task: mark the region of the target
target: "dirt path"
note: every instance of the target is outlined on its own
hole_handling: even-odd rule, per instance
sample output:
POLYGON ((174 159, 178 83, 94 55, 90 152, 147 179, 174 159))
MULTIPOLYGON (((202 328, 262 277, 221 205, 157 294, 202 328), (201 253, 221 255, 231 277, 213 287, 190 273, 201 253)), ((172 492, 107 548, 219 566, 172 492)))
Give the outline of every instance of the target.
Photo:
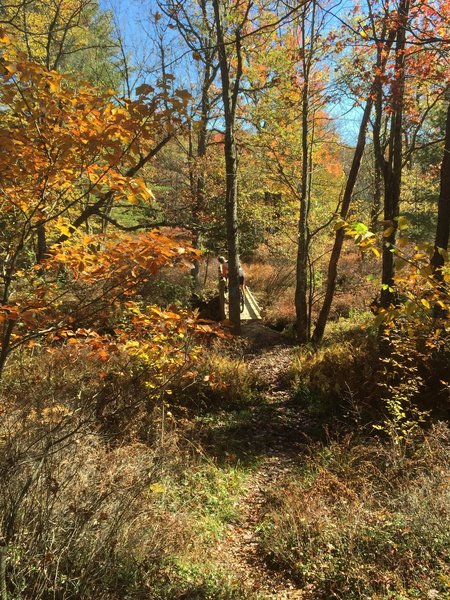
POLYGON ((263 514, 268 492, 286 477, 295 472, 296 468, 300 461, 300 449, 304 442, 304 417, 292 401, 286 378, 286 374, 292 361, 294 350, 280 335, 262 326, 253 324, 244 331, 253 344, 253 353, 246 357, 253 371, 257 373, 264 387, 264 403, 266 411, 254 415, 254 430, 259 432, 254 441, 258 446, 259 465, 252 477, 246 494, 241 503, 243 516, 240 522, 230 527, 228 536, 221 549, 225 560, 231 570, 247 589, 260 594, 262 598, 269 600, 294 600, 302 597, 302 593, 285 573, 274 571, 266 564, 260 552, 256 528, 263 514))

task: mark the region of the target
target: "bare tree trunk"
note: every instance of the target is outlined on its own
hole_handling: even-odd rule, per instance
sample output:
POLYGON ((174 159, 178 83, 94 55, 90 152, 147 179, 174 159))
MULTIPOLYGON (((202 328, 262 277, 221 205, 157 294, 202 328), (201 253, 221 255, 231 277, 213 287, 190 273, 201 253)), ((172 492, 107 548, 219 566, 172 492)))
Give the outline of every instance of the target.
POLYGON ((2 343, 0 351, 0 380, 4 372, 3 371, 10 353, 11 339, 12 335, 15 325, 15 321, 12 320, 4 321, 2 339, 2 343))
POLYGON ((435 240, 435 250, 431 262, 433 269, 434 275, 438 281, 443 282, 442 269, 445 262, 441 249, 445 251, 448 249, 450 230, 450 103, 447 112, 445 143, 443 159, 441 164, 440 179, 440 191, 438 203, 438 209, 437 224, 435 240))
POLYGON ((37 241, 36 258, 36 262, 38 263, 42 262, 45 257, 47 253, 47 246, 45 224, 43 222, 37 224, 37 241))
POLYGON ((309 271, 308 266, 309 245, 308 226, 308 218, 310 198, 310 184, 309 119, 309 77, 311 68, 314 40, 315 1, 312 5, 312 14, 310 47, 306 49, 306 31, 305 22, 307 7, 302 11, 301 22, 303 53, 303 75, 302 104, 302 130, 301 187, 299 205, 298 237, 296 271, 296 283, 295 298, 297 339, 300 344, 308 342, 310 331, 309 325, 308 294, 309 271))
MULTIPOLYGON (((318 344, 322 340, 329 314, 335 290, 337 271, 337 267, 344 240, 344 228, 341 227, 336 231, 334 243, 328 267, 327 280, 325 294, 323 302, 313 334, 312 339, 313 343, 318 344)), ((366 131, 373 103, 371 96, 367 99, 360 127, 358 139, 343 197, 340 213, 340 216, 344 221, 347 217, 353 191, 357 178, 366 142, 366 131)))
MULTIPOLYGON (((207 61, 205 65, 205 69, 202 88, 201 109, 201 115, 197 143, 197 159, 200 163, 200 170, 197 176, 193 178, 192 187, 192 191, 194 196, 193 219, 193 246, 198 249, 200 240, 200 224, 201 214, 205 207, 205 168, 203 162, 205 158, 207 150, 207 141, 210 106, 209 94, 212 81, 212 77, 213 65, 209 62, 207 56, 207 61)), ((200 287, 199 276, 199 261, 195 261, 191 274, 193 281, 194 288, 200 287)))
MULTIPOLYGON (((396 32, 393 30, 390 32, 383 49, 384 53, 379 52, 377 58, 377 74, 373 82, 367 99, 362 118, 357 142, 341 205, 340 216, 344 221, 347 217, 353 192, 365 147, 366 141, 366 132, 373 104, 373 98, 375 94, 386 65, 390 50, 395 39, 396 32)), ((330 258, 328 269, 325 295, 312 337, 312 342, 315 344, 321 343, 331 307, 336 285, 337 267, 344 240, 344 229, 341 228, 336 231, 334 244, 330 258)))
POLYGON ((373 199, 370 216, 370 231, 375 232, 378 224, 378 219, 382 209, 382 187, 384 168, 384 153, 382 149, 381 136, 382 114, 382 85, 380 80, 377 86, 375 104, 375 117, 373 127, 374 166, 374 190, 373 199))
POLYGON ((237 206, 237 158, 236 145, 234 133, 228 126, 225 138, 225 151, 226 179, 226 220, 227 246, 229 270, 229 317, 233 324, 235 333, 240 334, 240 313, 239 290, 239 242, 238 229, 237 206))
POLYGON ((380 215, 382 204, 382 174, 376 161, 375 160, 374 171, 374 188, 373 197, 370 215, 370 232, 376 232, 378 228, 378 220, 380 215))
POLYGON ((400 204, 401 181, 402 171, 402 150, 403 146, 402 127, 403 121, 405 48, 406 42, 406 23, 409 11, 409 0, 401 0, 398 11, 398 24, 396 48, 395 73, 396 86, 393 90, 393 112, 392 116, 388 159, 386 164, 385 175, 384 220, 389 223, 390 233, 385 237, 382 255, 382 274, 381 307, 387 309, 393 302, 394 268, 394 254, 392 250, 395 244, 400 204))
POLYGON ((239 265, 239 244, 237 211, 238 191, 237 183, 238 169, 238 163, 237 148, 235 136, 235 120, 240 81, 242 74, 241 32, 239 26, 236 27, 233 44, 233 50, 235 51, 237 64, 233 83, 230 71, 230 66, 227 53, 230 42, 225 43, 224 33, 223 0, 213 0, 215 22, 217 35, 219 62, 221 77, 225 127, 224 150, 226 173, 226 224, 229 273, 229 317, 233 325, 233 333, 240 334, 239 275, 238 269, 239 265))

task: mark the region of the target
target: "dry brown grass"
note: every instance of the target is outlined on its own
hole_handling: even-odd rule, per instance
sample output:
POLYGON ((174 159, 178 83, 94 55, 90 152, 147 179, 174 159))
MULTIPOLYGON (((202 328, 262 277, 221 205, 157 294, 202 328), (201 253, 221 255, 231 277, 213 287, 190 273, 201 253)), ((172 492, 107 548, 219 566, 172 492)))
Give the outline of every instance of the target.
POLYGON ((426 598, 431 590, 436 590, 436 597, 448 599, 450 592, 450 573, 448 560, 450 548, 450 433, 447 426, 439 423, 428 432, 409 440, 402 447, 383 444, 375 440, 363 444, 350 437, 320 449, 316 448, 302 476, 286 481, 275 488, 260 529, 264 551, 271 560, 288 568, 302 585, 305 599, 328 599, 357 600, 368 598, 380 600, 426 598))
MULTIPOLYGON (((119 352, 104 363, 71 346, 59 346, 50 353, 19 353, 8 367, 0 401, 0 543, 5 552, 8 597, 24 600, 101 600, 150 599, 167 600, 178 597, 216 598, 224 600, 251 597, 241 590, 230 573, 222 571, 210 552, 218 538, 225 534, 227 521, 236 518, 237 501, 246 475, 231 468, 218 469, 194 444, 188 444, 166 405, 164 416, 161 402, 152 397, 138 365, 119 352)), ((237 392, 253 381, 242 362, 228 358, 215 365, 224 382, 233 381, 237 392)))
POLYGON ((46 409, 39 413, 9 406, 1 427, 0 498, 0 513, 2 517, 2 539, 6 552, 9 591, 12 596, 26 599, 67 598, 92 598, 107 599, 135 594, 143 598, 152 588, 152 573, 156 573, 164 560, 189 538, 186 520, 180 515, 172 514, 159 505, 157 494, 153 487, 161 477, 160 451, 137 442, 115 447, 108 447, 87 414, 46 409))

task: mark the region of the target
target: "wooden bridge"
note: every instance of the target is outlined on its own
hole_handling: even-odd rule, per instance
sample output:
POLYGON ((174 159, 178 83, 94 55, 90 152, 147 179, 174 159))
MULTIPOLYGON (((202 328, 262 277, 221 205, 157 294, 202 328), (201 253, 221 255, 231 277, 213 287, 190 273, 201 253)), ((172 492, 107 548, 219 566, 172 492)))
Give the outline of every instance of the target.
MULTIPOLYGON (((241 321, 261 320, 260 308, 255 298, 250 289, 246 286, 244 309, 241 313, 241 321)), ((229 309, 228 294, 222 288, 221 293, 221 304, 223 301, 223 315, 226 320, 229 316, 229 309)))
POLYGON ((241 321, 252 320, 261 320, 260 308, 257 302, 250 289, 247 286, 245 294, 245 302, 244 309, 241 314, 241 321))

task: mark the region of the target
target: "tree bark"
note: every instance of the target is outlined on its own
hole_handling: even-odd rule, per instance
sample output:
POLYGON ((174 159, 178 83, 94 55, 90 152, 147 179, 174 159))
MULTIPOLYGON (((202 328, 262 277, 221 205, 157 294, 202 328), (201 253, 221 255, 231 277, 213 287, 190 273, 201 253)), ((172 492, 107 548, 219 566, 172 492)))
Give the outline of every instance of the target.
POLYGON ((47 255, 47 248, 46 233, 45 224, 41 222, 37 224, 37 240, 36 259, 36 263, 41 263, 47 255))
POLYGON ((308 231, 307 227, 308 177, 308 168, 309 164, 308 153, 308 84, 306 81, 303 87, 302 118, 302 176, 301 191, 299 207, 298 238, 296 272, 296 283, 295 298, 297 339, 300 344, 306 343, 309 337, 308 326, 308 306, 307 302, 308 280, 308 231))
POLYGON ((382 255, 382 284, 380 306, 386 310, 393 303, 394 269, 394 256, 393 249, 395 245, 400 205, 401 182, 403 161, 402 153, 403 143, 402 131, 403 119, 404 88, 405 78, 404 72, 406 37, 406 23, 409 11, 409 0, 400 0, 398 12, 398 23, 396 47, 395 72, 394 81, 396 85, 393 90, 393 111, 391 125, 390 139, 388 149, 388 159, 385 166, 384 220, 388 225, 390 232, 384 239, 382 255))
POLYGON ((305 21, 308 5, 302 13, 301 20, 303 60, 302 118, 302 132, 301 185, 299 205, 298 237, 296 271, 296 285, 295 296, 297 340, 301 344, 308 342, 310 333, 308 303, 308 290, 309 276, 308 261, 309 251, 308 218, 310 198, 310 163, 309 140, 310 133, 309 128, 309 78, 313 53, 315 16, 315 1, 312 5, 311 27, 310 36, 311 36, 310 47, 306 49, 306 32, 305 21))
POLYGON ((225 134, 224 139, 224 151, 226 171, 226 198, 225 196, 227 244, 229 271, 229 317, 233 325, 233 333, 240 334, 239 270, 239 243, 237 209, 238 195, 238 158, 235 134, 235 122, 237 102, 242 71, 241 34, 239 27, 236 28, 234 40, 232 46, 236 53, 237 64, 233 82, 230 72, 230 66, 227 54, 227 48, 231 44, 225 42, 223 25, 224 19, 222 14, 223 0, 213 0, 215 24, 217 33, 218 51, 222 88, 222 97, 224 109, 225 134))
MULTIPOLYGON (((201 214, 205 207, 205 185, 206 181, 205 172, 205 168, 203 162, 206 156, 207 148, 209 114, 210 112, 210 101, 209 97, 212 80, 211 74, 213 67, 207 56, 205 64, 205 69, 202 86, 201 107, 201 114, 197 142, 197 163, 200 162, 199 166, 200 170, 196 176, 192 177, 192 193, 194 197, 193 216, 193 246, 198 249, 200 241, 200 224, 201 214)), ((195 290, 200 286, 199 277, 199 261, 195 261, 191 274, 195 290)))
POLYGON ((438 211, 435 241, 435 248, 431 263, 433 267, 433 272, 436 279, 441 282, 443 281, 442 270, 445 260, 441 250, 447 251, 448 247, 450 234, 450 102, 447 112, 444 154, 441 165, 440 178, 440 191, 438 203, 438 211))
MULTIPOLYGON (((361 121, 357 143, 343 196, 340 213, 341 219, 345 220, 348 214, 353 192, 365 147, 366 141, 366 132, 374 100, 381 76, 385 69, 390 50, 395 39, 396 31, 392 30, 387 38, 383 53, 379 52, 377 58, 377 73, 372 84, 366 103, 361 121)), ((339 228, 336 232, 335 239, 329 262, 325 295, 312 337, 312 342, 317 345, 322 341, 331 306, 335 291, 337 271, 337 267, 343 244, 345 232, 343 228, 339 228)))
MULTIPOLYGON (((314 344, 320 343, 323 337, 331 306, 335 291, 337 271, 337 267, 343 244, 345 232, 343 226, 336 231, 334 244, 330 258, 328 269, 326 287, 324 299, 316 324, 312 338, 314 344)), ((369 97, 366 102, 362 120, 360 126, 358 141, 355 150, 341 205, 340 216, 344 221, 347 217, 353 192, 360 166, 366 142, 366 131, 373 103, 373 99, 369 97)))
POLYGON ((370 216, 370 231, 374 233, 377 229, 379 216, 382 210, 382 194, 384 166, 385 162, 381 139, 382 113, 382 84, 380 80, 377 85, 375 104, 375 117, 373 125, 374 170, 374 190, 373 199, 370 216))

